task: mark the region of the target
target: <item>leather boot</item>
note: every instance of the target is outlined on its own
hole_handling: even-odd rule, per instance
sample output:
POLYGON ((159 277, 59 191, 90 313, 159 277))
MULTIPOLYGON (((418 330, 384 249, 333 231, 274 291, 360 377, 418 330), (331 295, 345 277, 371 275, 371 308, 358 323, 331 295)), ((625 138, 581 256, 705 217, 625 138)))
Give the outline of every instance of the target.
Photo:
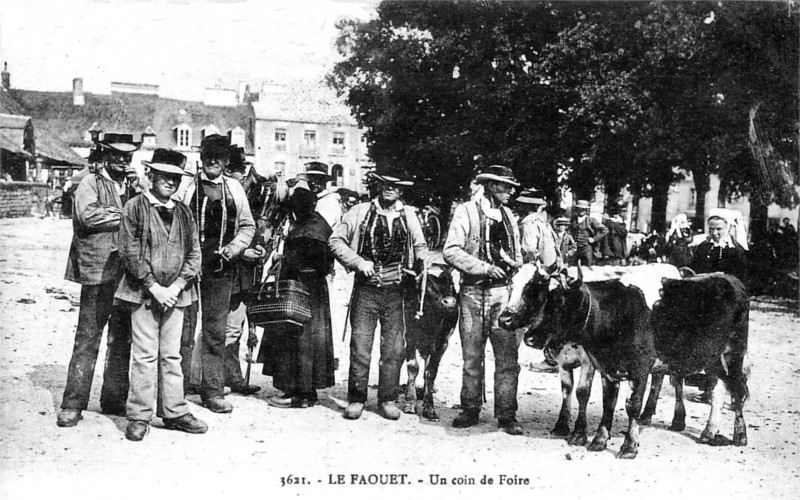
POLYGON ((232 405, 223 398, 216 397, 214 398, 202 399, 203 406, 207 408, 211 411, 217 413, 231 413, 233 408, 232 405))
POLYGON ((208 425, 195 417, 190 413, 173 419, 163 418, 164 428, 171 430, 178 430, 189 433, 196 434, 205 433, 208 429, 208 425))
POLYGON ((454 419, 452 423, 452 427, 457 428, 467 428, 475 425, 479 423, 479 411, 473 410, 465 410, 456 417, 454 419))

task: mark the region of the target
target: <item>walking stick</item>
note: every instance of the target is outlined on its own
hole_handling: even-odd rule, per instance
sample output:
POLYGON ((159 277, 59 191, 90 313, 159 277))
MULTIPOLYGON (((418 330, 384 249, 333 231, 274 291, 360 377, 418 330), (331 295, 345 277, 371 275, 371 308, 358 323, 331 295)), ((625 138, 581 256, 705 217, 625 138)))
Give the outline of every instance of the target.
POLYGON ((345 319, 343 329, 342 341, 344 344, 346 337, 347 327, 349 320, 355 289, 355 283, 353 283, 353 287, 352 289, 350 298, 348 302, 345 319))
POLYGON ((251 368, 253 361, 253 347, 248 346, 248 351, 246 357, 247 366, 245 378, 245 387, 249 387, 250 383, 251 368))

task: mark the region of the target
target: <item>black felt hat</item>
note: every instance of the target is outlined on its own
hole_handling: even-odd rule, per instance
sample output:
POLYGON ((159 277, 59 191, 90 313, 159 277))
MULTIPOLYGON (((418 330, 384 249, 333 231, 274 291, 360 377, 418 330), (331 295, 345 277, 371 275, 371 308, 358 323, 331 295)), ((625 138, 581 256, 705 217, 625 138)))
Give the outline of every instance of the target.
POLYGON ((186 156, 179 152, 163 148, 160 148, 155 150, 151 161, 142 161, 143 164, 151 169, 170 174, 175 174, 179 175, 192 176, 184 168, 187 160, 186 156))

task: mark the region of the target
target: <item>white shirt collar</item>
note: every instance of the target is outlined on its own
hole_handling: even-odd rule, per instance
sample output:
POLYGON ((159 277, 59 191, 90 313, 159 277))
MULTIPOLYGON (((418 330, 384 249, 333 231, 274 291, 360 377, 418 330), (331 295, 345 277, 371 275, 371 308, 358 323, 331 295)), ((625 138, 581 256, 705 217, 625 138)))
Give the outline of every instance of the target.
POLYGON ((373 203, 376 208, 377 213, 383 215, 387 217, 394 217, 399 216, 399 212, 403 210, 404 205, 402 201, 398 200, 392 206, 387 209, 383 209, 378 201, 378 196, 373 201, 373 203))
POLYGON ((158 200, 150 191, 144 193, 144 195, 148 200, 152 206, 157 207, 164 207, 170 210, 174 208, 175 204, 173 200, 171 199, 164 203, 158 200))
POLYGON ((203 181, 209 182, 215 184, 221 184, 224 182, 223 177, 225 176, 221 175, 214 179, 213 180, 208 178, 204 171, 201 171, 200 175, 200 179, 203 181))

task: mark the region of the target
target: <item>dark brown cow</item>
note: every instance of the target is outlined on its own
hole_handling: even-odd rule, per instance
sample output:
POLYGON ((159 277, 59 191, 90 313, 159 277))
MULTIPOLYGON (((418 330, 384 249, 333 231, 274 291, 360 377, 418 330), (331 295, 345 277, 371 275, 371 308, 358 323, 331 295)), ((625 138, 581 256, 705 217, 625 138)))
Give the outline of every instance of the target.
POLYGON ((418 354, 424 361, 422 397, 422 416, 433 421, 439 421, 433 399, 435 388, 434 383, 437 375, 440 362, 445 352, 458 320, 457 296, 449 266, 432 263, 427 272, 424 301, 421 315, 419 312, 419 300, 421 292, 422 279, 418 279, 418 285, 413 294, 405 303, 414 307, 407 307, 405 311, 406 331, 406 353, 408 377, 405 400, 404 413, 415 413, 418 394, 416 386, 416 378, 419 372, 418 354))
MULTIPOLYGON (((618 458, 634 458, 638 451, 638 421, 648 374, 653 370, 658 374, 673 373, 677 398, 673 428, 683 428, 682 378, 686 374, 705 369, 725 382, 732 393, 737 414, 733 443, 743 446, 746 442, 741 406, 747 393, 744 370, 749 302, 743 286, 736 278, 722 275, 709 275, 684 280, 663 279, 662 301, 653 312, 653 322, 642 292, 636 288, 626 286, 615 280, 586 283, 580 278, 566 285, 563 279, 552 289, 549 279, 535 278, 527 283, 521 295, 523 301, 511 302, 501 317, 501 324, 513 329, 527 322, 535 329, 546 318, 552 322, 549 342, 574 342, 583 346, 594 365, 602 374, 604 408, 601 423, 589 449, 594 452, 606 449, 621 379, 630 380, 632 393, 626 404, 629 428, 618 458)), ((718 387, 707 427, 700 441, 724 445, 724 438, 716 436, 722 397, 718 387)))

